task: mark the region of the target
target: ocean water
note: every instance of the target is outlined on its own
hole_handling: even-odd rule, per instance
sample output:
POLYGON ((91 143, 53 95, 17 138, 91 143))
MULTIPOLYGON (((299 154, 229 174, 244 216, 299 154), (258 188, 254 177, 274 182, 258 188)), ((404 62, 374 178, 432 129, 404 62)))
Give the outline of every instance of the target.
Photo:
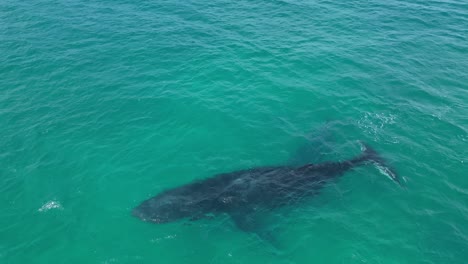
POLYGON ((217 1, 127 1, 43 0, 23 1, 1 0, 0 9, 0 263, 386 263, 467 263, 468 251, 468 3, 464 1, 381 0, 365 1, 265 0, 217 1), (359 140, 365 141, 379 151, 402 177, 404 187, 400 187, 372 166, 360 167, 324 188, 320 195, 290 207, 276 210, 265 216, 262 225, 274 233, 279 245, 274 246, 255 235, 239 231, 226 215, 193 222, 179 222, 162 225, 149 224, 131 216, 131 210, 142 201, 166 189, 224 172, 260 166, 343 160, 360 153, 359 140))

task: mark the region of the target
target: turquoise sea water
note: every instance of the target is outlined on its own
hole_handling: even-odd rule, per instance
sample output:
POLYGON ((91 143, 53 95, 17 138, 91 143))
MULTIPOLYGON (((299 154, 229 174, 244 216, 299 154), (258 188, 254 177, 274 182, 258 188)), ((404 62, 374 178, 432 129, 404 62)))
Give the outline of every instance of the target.
POLYGON ((349 1, 145 1, 23 1, 1 0, 0 9, 0 263, 465 263, 468 258, 468 4, 464 1, 405 1, 401 0, 349 1), (158 226, 145 223, 131 216, 130 210, 143 200, 166 189, 219 173, 258 166, 340 160, 359 154, 358 140, 366 141, 384 155, 404 179, 404 189, 393 183, 374 167, 361 167, 326 187, 320 195, 295 206, 274 211, 264 218, 265 227, 273 231, 280 246, 273 246, 254 235, 240 232, 226 215, 188 223, 181 222, 158 226))

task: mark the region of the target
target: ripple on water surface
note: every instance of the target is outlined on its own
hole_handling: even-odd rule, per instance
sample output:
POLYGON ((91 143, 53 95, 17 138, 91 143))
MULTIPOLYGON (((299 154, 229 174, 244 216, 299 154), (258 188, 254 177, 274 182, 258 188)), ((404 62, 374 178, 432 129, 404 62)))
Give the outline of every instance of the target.
POLYGON ((468 5, 462 1, 231 1, 139 1, 45 1, 27 2, 5 0, 0 3, 0 204, 0 263, 49 263, 53 260, 76 263, 137 263, 158 261, 162 263, 403 263, 466 263, 468 244, 468 181, 466 177, 468 96, 467 59, 468 5), (252 234, 240 232, 226 215, 187 224, 150 225, 132 217, 130 211, 141 201, 166 189, 219 173, 258 166, 346 159, 359 153, 358 139, 376 148, 405 180, 405 188, 399 188, 372 166, 359 168, 326 187, 319 195, 301 204, 265 215, 264 227, 275 235, 279 245, 275 248, 252 234))

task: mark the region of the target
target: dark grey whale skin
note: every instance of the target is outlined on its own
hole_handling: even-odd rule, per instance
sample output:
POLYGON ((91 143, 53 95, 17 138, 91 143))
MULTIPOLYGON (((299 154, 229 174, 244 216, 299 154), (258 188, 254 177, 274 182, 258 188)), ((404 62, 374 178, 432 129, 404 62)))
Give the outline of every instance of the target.
POLYGON ((304 197, 315 195, 327 183, 342 175, 355 167, 371 163, 378 165, 396 182, 400 183, 398 178, 394 171, 387 166, 381 157, 369 146, 364 145, 365 149, 362 154, 352 159, 341 162, 327 162, 319 164, 308 164, 300 167, 282 166, 261 167, 220 174, 209 178, 165 191, 147 200, 143 201, 140 205, 133 209, 132 214, 144 221, 161 224, 187 218, 195 221, 208 215, 215 215, 221 213, 227 213, 232 217, 237 227, 244 231, 253 231, 254 226, 249 221, 250 215, 257 210, 270 209, 293 204, 304 197))

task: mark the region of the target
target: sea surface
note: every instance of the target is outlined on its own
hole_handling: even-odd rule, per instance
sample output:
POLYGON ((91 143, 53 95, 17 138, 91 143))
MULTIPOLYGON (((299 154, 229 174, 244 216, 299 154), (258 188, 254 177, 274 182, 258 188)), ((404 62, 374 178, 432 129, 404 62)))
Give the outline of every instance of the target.
POLYGON ((162 1, 0 0, 0 263, 274 263, 425 263, 468 263, 468 2, 451 0, 420 0, 320 1, 316 0, 162 1), (292 206, 265 213, 262 225, 273 233, 278 244, 274 245, 254 234, 240 231, 226 214, 196 221, 182 221, 161 225, 145 223, 131 215, 131 210, 142 201, 164 190, 220 173, 268 165, 296 165, 348 159, 361 153, 359 141, 367 142, 385 157, 402 179, 402 188, 373 166, 361 166, 326 186, 319 195, 292 206))

